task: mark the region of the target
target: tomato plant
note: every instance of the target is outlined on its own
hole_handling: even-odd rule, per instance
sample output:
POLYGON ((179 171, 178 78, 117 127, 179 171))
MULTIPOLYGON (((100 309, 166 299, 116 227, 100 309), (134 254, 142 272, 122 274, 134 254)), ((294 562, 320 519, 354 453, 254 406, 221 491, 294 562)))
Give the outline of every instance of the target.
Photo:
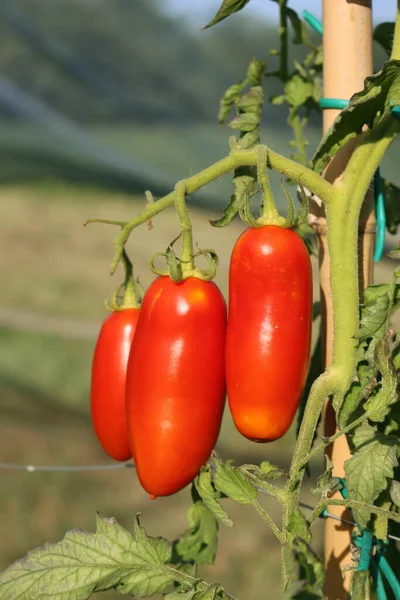
POLYGON ((282 436, 288 430, 296 413, 307 376, 310 350, 312 314, 312 274, 309 254, 301 238, 293 230, 273 225, 267 225, 259 228, 249 228, 239 237, 232 251, 229 278, 229 312, 227 333, 226 370, 229 405, 236 426, 240 433, 252 440, 264 442, 272 441, 282 436))
MULTIPOLYGON (((129 357, 126 394, 129 440, 141 484, 153 496, 171 495, 192 481, 192 504, 188 511, 189 530, 170 544, 166 539, 149 537, 136 519, 133 536, 111 519, 98 518, 96 534, 70 531, 62 542, 31 552, 29 558, 15 563, 0 576, 0 600, 10 600, 68 596, 68 600, 85 600, 93 593, 111 589, 140 597, 163 593, 167 600, 233 600, 233 596, 218 584, 199 579, 196 566, 215 562, 219 523, 234 525, 225 509, 225 498, 253 507, 282 546, 282 587, 285 600, 332 597, 332 590, 324 590, 325 571, 323 561, 313 550, 312 525, 334 507, 343 507, 350 511, 352 553, 345 571, 351 575, 350 597, 343 585, 340 594, 355 600, 385 595, 382 573, 398 598, 400 588, 385 553, 389 547, 394 553, 393 530, 400 522, 399 450, 400 446, 399 391, 400 341, 391 324, 391 315, 400 304, 399 267, 387 284, 360 287, 359 254, 363 252, 360 229, 366 196, 383 157, 400 130, 400 4, 395 25, 385 24, 374 36, 391 54, 381 71, 365 80, 363 89, 352 96, 322 140, 311 163, 308 159, 303 132, 310 112, 320 107, 322 50, 308 38, 306 25, 284 0, 279 0, 280 34, 279 68, 270 73, 264 60, 252 60, 243 80, 231 86, 222 98, 219 117, 223 122, 233 109, 237 113, 229 125, 241 135, 230 139, 230 153, 212 166, 177 183, 173 191, 156 201, 147 193, 148 204, 140 214, 125 222, 94 220, 119 226, 111 272, 126 261, 125 246, 133 230, 174 204, 181 232, 163 254, 168 267, 161 272, 150 259, 151 270, 159 276, 146 293, 129 357), (229 173, 233 173, 233 193, 222 217, 210 223, 216 228, 228 226, 238 214, 250 226, 237 241, 232 253, 227 333, 225 302, 212 281, 219 261, 212 250, 194 251, 192 226, 186 204, 189 195, 229 173), (228 400, 238 429, 251 440, 270 441, 284 434, 292 421, 303 387, 306 391, 289 468, 265 462, 235 466, 212 452, 219 432, 225 397, 224 363, 225 343, 228 400), (332 338, 323 371, 308 368, 311 318, 311 267, 305 244, 317 234, 322 264, 329 262, 332 338), (261 143, 260 130, 264 97, 265 74, 278 76, 284 91, 271 102, 289 105, 288 122, 293 129, 295 154, 289 159, 261 143), (267 172, 276 171, 300 188, 303 207, 296 219, 289 193, 283 188, 289 203, 286 218, 278 214, 267 172), (326 465, 311 492, 316 496, 312 506, 301 501, 307 466, 314 457, 324 457, 326 465), (349 457, 338 474, 326 455, 339 438, 348 445, 349 457), (317 429, 328 399, 335 414, 335 434, 319 437, 317 429), (290 70, 288 47, 289 23, 295 35, 294 42, 305 46, 306 56, 290 70), (261 191, 260 216, 253 216, 250 199, 261 191), (305 221, 309 197, 316 207, 310 228, 305 221), (203 271, 194 265, 199 253, 208 259, 209 267, 203 271), (268 502, 277 502, 280 518, 274 519, 268 502), (343 175, 334 182, 324 176, 328 172, 343 175), (260 494, 266 494, 266 509, 258 500, 260 494), (181 238, 180 256, 173 249, 181 238)), ((250 0, 224 0, 210 27, 242 9, 250 0)), ((394 186, 385 186, 392 219, 388 230, 394 232, 400 220, 392 201, 400 196, 394 186)), ((353 4, 356 12, 361 4, 337 0, 328 6, 353 4)), ((326 334, 328 318, 321 312, 322 337, 326 334)), ((342 582, 338 561, 334 562, 336 580, 342 582)), ((117 360, 115 382, 123 381, 117 360)), ((399 248, 390 257, 400 259, 399 248)), ((365 13, 360 13, 364 31, 365 13)))
POLYGON ((132 455, 127 434, 125 396, 127 367, 130 350, 140 312, 139 308, 130 308, 112 312, 103 323, 97 342, 94 354, 92 369, 91 394, 91 410, 92 420, 95 432, 105 452, 112 458, 119 461, 128 460, 132 455))
POLYGON ((226 319, 226 304, 215 283, 191 277, 179 283, 174 282, 167 276, 156 278, 145 294, 140 318, 129 360, 127 380, 127 416, 130 442, 139 479, 145 489, 154 496, 163 496, 177 492, 193 480, 198 474, 202 465, 206 463, 216 443, 220 428, 225 401, 225 375, 224 362, 226 319))

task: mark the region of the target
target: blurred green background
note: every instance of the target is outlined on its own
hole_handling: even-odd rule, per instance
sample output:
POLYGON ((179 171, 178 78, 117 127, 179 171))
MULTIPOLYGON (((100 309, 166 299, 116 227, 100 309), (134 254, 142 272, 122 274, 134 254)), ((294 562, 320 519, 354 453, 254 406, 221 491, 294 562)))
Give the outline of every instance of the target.
MULTIPOLYGON (((115 0, 17 0, 0 2, 0 359, 0 463, 63 465, 110 464, 92 433, 89 412, 90 362, 99 326, 106 313, 103 302, 123 278, 120 270, 112 279, 108 275, 116 229, 102 225, 81 226, 91 216, 123 220, 135 215, 145 204, 143 190, 150 188, 157 196, 170 191, 174 183, 227 154, 229 129, 216 123, 219 98, 227 86, 241 79, 251 57, 264 58, 277 41, 276 21, 258 21, 248 13, 202 33, 181 19, 170 17, 163 1, 115 0)), ((191 502, 188 488, 173 497, 152 502, 140 488, 133 469, 79 473, 31 473, 0 470, 0 570, 38 545, 60 539, 68 528, 94 529, 96 512, 115 517, 126 527, 131 529, 135 513, 143 512, 142 521, 150 534, 173 538, 186 528, 185 512, 191 502)), ((267 528, 249 508, 226 505, 236 524, 233 530, 221 527, 219 555, 215 566, 202 570, 202 576, 222 582, 235 596, 249 600, 279 595, 280 548, 267 528)), ((226 295, 230 248, 243 227, 238 221, 225 230, 213 230, 207 222, 221 211, 230 194, 230 176, 193 198, 192 216, 197 243, 217 250, 221 262, 216 281, 226 295)), ((295 431, 272 445, 255 445, 238 437, 227 411, 218 448, 223 458, 235 458, 236 463, 269 460, 288 467, 295 431)), ((152 281, 146 262, 152 253, 163 250, 179 230, 173 210, 154 218, 152 231, 143 226, 132 234, 128 247, 143 285, 152 281)), ((275 150, 289 154, 285 108, 266 106, 262 138, 275 150)), ((383 166, 383 175, 399 185, 395 164, 396 149, 392 149, 383 166)), ((310 157, 320 135, 320 116, 314 114, 309 132, 310 157)), ((378 281, 386 279, 392 267, 384 260, 376 269, 378 281)), ((316 549, 322 550, 322 525, 315 524, 316 549)), ((268 78, 267 96, 281 91, 276 82, 268 78)), ((276 516, 276 507, 267 499, 264 504, 276 516)), ((377 66, 385 59, 376 48, 377 66)), ((98 595, 106 599, 116 597, 112 592, 98 595)), ((315 267, 315 294, 317 298, 317 271, 315 267)))

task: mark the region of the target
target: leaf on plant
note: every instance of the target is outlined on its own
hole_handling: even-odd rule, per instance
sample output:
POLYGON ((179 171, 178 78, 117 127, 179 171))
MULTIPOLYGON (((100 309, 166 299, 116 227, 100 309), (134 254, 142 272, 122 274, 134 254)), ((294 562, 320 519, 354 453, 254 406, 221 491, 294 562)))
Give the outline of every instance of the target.
POLYGON ((243 80, 243 82, 238 83, 231 86, 227 89, 221 99, 220 103, 220 107, 218 117, 219 123, 224 123, 231 110, 240 99, 242 91, 245 87, 247 82, 243 80))
POLYGON ((400 188, 394 184, 385 179, 381 178, 382 191, 384 199, 384 203, 386 218, 386 227, 390 234, 396 234, 398 226, 400 225, 400 188))
POLYGON ((211 225, 215 227, 225 227, 230 224, 239 212, 242 205, 249 194, 252 193, 255 187, 255 178, 250 174, 252 170, 249 166, 236 171, 237 175, 233 180, 234 192, 231 196, 228 204, 224 210, 223 216, 217 220, 211 221, 211 225))
POLYGON ((338 423, 340 429, 344 427, 349 423, 350 419, 365 398, 367 390, 368 390, 376 375, 376 369, 374 365, 371 366, 367 361, 363 360, 358 363, 357 368, 357 380, 352 382, 342 401, 341 407, 335 406, 336 410, 339 410, 338 423))
POLYGON ((333 155, 351 139, 360 133, 365 125, 371 127, 378 113, 383 113, 384 109, 390 105, 391 99, 391 91, 393 87, 399 85, 400 75, 400 61, 391 60, 385 63, 381 71, 365 80, 363 90, 353 95, 347 107, 343 109, 323 138, 313 158, 313 166, 317 172, 321 173, 333 155))
POLYGON ((285 472, 283 470, 267 461, 263 461, 260 465, 260 468, 264 479, 271 479, 273 480, 278 479, 284 476, 285 476, 285 472))
POLYGON ((289 79, 285 85, 285 89, 286 99, 290 106, 296 109, 302 106, 306 103, 308 99, 313 97, 314 89, 313 83, 303 77, 299 73, 294 73, 289 79))
POLYGON ((223 1, 218 11, 215 16, 203 29, 206 29, 216 24, 230 16, 232 14, 239 11, 247 5, 250 0, 223 0, 223 1))
POLYGON ((294 559, 297 566, 296 571, 292 566, 293 574, 292 579, 296 581, 286 590, 284 600, 317 600, 323 598, 324 571, 324 567, 322 562, 304 540, 297 538, 293 541, 292 550, 294 559))
POLYGON ((369 591, 369 573, 367 569, 363 571, 354 571, 352 576, 351 591, 351 600, 364 600, 370 596, 369 591))
POLYGON ((262 84, 264 74, 267 67, 266 61, 253 58, 250 62, 248 68, 246 75, 247 80, 250 86, 261 86, 262 84))
POLYGON ((27 557, 11 565, 0 577, 0 599, 5 600, 12 600, 18 597, 28 600, 35 598, 57 600, 86 600, 94 593, 115 588, 122 593, 135 595, 141 597, 163 592, 175 582, 177 570, 166 564, 170 556, 170 546, 166 539, 148 537, 137 519, 134 538, 113 519, 105 519, 98 517, 96 533, 92 534, 77 530, 73 530, 67 533, 61 542, 54 544, 48 544, 29 553, 27 557))
POLYGON ((311 490, 312 493, 320 496, 325 498, 330 496, 333 492, 343 488, 339 477, 333 477, 333 465, 328 456, 327 459, 327 470, 322 475, 318 477, 317 482, 317 487, 311 490))
POLYGON ((289 522, 287 527, 287 531, 295 538, 300 538, 308 544, 311 540, 311 534, 306 520, 304 516, 299 509, 295 508, 292 512, 290 516, 289 522))
POLYGON ((395 403, 398 399, 397 386, 397 376, 391 355, 392 354, 390 345, 387 335, 377 342, 374 353, 375 363, 381 374, 381 379, 380 386, 377 390, 368 400, 363 407, 368 414, 369 420, 376 422, 383 422, 390 409, 391 405, 395 403))
POLYGON ((392 481, 390 489, 390 497, 393 503, 399 508, 400 508, 400 482, 396 481, 392 481))
POLYGON ((218 526, 214 515, 203 502, 197 501, 187 510, 187 517, 190 528, 178 541, 176 545, 176 550, 182 561, 193 561, 197 564, 201 565, 214 563, 217 549, 218 531, 218 526))
POLYGON ((386 51, 390 58, 393 43, 394 35, 395 23, 391 22, 384 22, 375 27, 373 34, 373 40, 380 44, 382 48, 386 51))
POLYGON ((391 284, 381 284, 368 286, 364 293, 364 301, 361 307, 361 316, 359 329, 356 333, 355 337, 359 339, 363 339, 371 337, 380 338, 385 334, 388 328, 390 316, 392 312, 399 305, 399 297, 400 287, 395 283, 399 275, 395 272, 392 277, 391 284))
POLYGON ((252 484, 242 473, 238 468, 233 467, 228 463, 224 463, 217 459, 215 462, 215 467, 214 484, 217 490, 218 490, 234 501, 243 504, 252 504, 258 493, 256 489, 252 484))
POLYGON ((233 523, 232 521, 217 499, 215 491, 212 484, 211 472, 207 469, 203 469, 194 482, 197 491, 208 509, 213 513, 216 518, 229 527, 233 527, 233 523))
MULTIPOLYGON (((359 446, 360 438, 355 437, 354 443, 358 446, 352 457, 344 463, 347 487, 351 499, 369 504, 373 504, 381 492, 387 488, 389 479, 393 478, 394 469, 397 465, 397 443, 395 439, 376 433, 371 439, 369 430, 364 426, 360 429, 364 432, 363 443, 359 446)), ((367 527, 371 515, 368 509, 355 509, 354 513, 356 520, 361 528, 367 527)))
POLYGON ((286 14, 289 19, 295 35, 294 34, 293 43, 296 44, 306 44, 308 41, 308 37, 306 25, 304 21, 300 19, 298 15, 294 10, 290 8, 286 8, 286 14))

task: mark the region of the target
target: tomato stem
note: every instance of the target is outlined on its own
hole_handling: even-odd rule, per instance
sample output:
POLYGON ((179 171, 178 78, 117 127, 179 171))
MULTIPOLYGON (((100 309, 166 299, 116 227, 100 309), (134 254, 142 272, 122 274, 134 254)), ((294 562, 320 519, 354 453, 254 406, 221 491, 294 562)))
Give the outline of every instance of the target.
POLYGON ((182 273, 183 275, 194 271, 193 244, 192 225, 190 220, 185 197, 186 197, 186 185, 185 181, 181 181, 176 184, 174 194, 174 202, 176 211, 179 219, 182 235, 182 243, 180 260, 182 273))
POLYGON ((257 178, 262 190, 262 205, 261 218, 263 222, 268 223, 279 219, 279 214, 277 209, 275 203, 268 175, 267 165, 268 155, 268 150, 266 146, 261 145, 257 147, 257 178))

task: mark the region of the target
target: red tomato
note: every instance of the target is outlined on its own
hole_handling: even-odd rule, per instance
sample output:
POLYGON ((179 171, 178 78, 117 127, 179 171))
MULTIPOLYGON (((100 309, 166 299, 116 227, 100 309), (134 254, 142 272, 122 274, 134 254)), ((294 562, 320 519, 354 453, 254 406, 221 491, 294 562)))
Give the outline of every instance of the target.
POLYGON ((121 461, 128 460, 132 456, 128 440, 126 424, 125 396, 126 374, 129 354, 139 316, 140 310, 135 308, 129 308, 111 313, 102 325, 95 350, 92 368, 91 397, 91 410, 93 426, 97 436, 104 450, 111 458, 121 461))
POLYGON ((134 460, 141 485, 151 496, 166 496, 181 490, 195 478, 213 450, 219 433, 225 401, 224 359, 226 328, 226 304, 216 284, 191 277, 176 285, 169 277, 161 276, 154 281, 144 296, 140 317, 129 360, 127 378, 127 411, 128 431, 134 460))
POLYGON ((279 438, 287 432, 294 418, 305 382, 309 363, 312 316, 312 272, 310 259, 306 248, 300 237, 292 230, 270 225, 259 228, 248 228, 238 239, 231 255, 229 282, 229 308, 227 332, 226 365, 227 388, 229 405, 236 427, 242 435, 254 441, 269 442, 279 438))

